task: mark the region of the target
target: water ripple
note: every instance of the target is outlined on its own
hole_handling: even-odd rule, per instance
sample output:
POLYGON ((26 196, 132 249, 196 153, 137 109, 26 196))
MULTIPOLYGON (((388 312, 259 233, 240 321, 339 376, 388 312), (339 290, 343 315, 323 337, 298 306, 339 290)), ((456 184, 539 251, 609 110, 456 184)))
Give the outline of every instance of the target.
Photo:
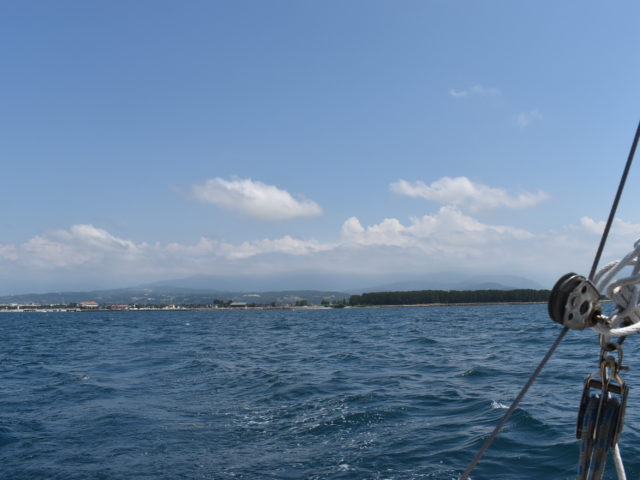
MULTIPOLYGON (((557 327, 547 319, 544 305, 361 309, 297 311, 63 313, 6 315, 0 324, 0 375, 0 455, 4 478, 17 479, 285 479, 456 479, 504 412, 557 333, 557 327)), ((474 479, 574 478, 578 449, 573 432, 583 377, 594 369, 598 353, 597 339, 586 332, 568 337, 474 473, 474 479)), ((640 475, 640 412, 632 407, 640 396, 633 387, 621 446, 630 478, 640 475)), ((637 341, 625 342, 625 358, 633 368, 624 374, 632 386, 640 383, 637 341)))

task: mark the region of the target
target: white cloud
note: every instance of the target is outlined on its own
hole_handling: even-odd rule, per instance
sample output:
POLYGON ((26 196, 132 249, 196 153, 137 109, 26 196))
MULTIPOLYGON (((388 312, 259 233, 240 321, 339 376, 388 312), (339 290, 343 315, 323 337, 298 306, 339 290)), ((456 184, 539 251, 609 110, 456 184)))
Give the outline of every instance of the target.
POLYGON ((134 265, 146 265, 162 270, 163 264, 171 265, 173 261, 189 264, 221 258, 226 259, 241 259, 269 253, 280 253, 295 256, 305 255, 330 249, 332 244, 322 244, 313 240, 297 239, 287 235, 278 239, 262 239, 243 242, 237 245, 203 237, 195 245, 186 245, 174 242, 164 246, 158 243, 138 243, 113 236, 104 230, 90 225, 74 225, 68 230, 56 230, 34 237, 17 247, 12 245, 0 245, 0 257, 40 268, 65 268, 88 267, 102 264, 108 266, 127 264, 134 265))
MULTIPOLYGON (((127 286, 142 282, 200 274, 215 275, 230 279, 295 273, 308 276, 321 272, 335 276, 372 276, 401 279, 408 276, 445 271, 461 271, 467 273, 508 273, 546 281, 550 286, 556 278, 568 271, 586 272, 593 258, 604 222, 585 217, 577 223, 555 231, 535 233, 509 226, 487 224, 463 213, 456 206, 443 206, 437 212, 404 222, 395 218, 388 218, 366 226, 356 217, 347 218, 342 225, 339 239, 334 242, 322 242, 285 235, 279 238, 265 238, 236 243, 203 237, 193 244, 140 242, 124 239, 91 225, 77 225, 65 230, 47 232, 15 245, 0 245, 0 286, 5 290, 15 284, 47 280, 56 291, 61 281, 88 282, 93 285, 108 278, 112 285, 127 286)), ((640 225, 617 219, 615 220, 602 264, 621 257, 629 251, 640 234, 640 225)))
POLYGON ((342 227, 342 239, 345 243, 361 245, 389 245, 400 246, 405 245, 410 241, 406 234, 406 228, 396 219, 384 219, 381 223, 369 227, 365 229, 356 217, 351 217, 345 221, 342 227))
POLYGON ((497 96, 501 93, 499 89, 494 87, 484 87, 480 85, 476 85, 466 89, 462 90, 450 89, 449 94, 453 97, 457 99, 462 99, 471 96, 497 96))
POLYGON ((225 276, 231 278, 297 273, 304 275, 328 274, 354 277, 364 275, 399 276, 431 269, 454 269, 461 264, 465 266, 485 264, 491 257, 503 258, 509 244, 529 241, 530 233, 508 227, 486 225, 463 214, 454 207, 443 207, 435 214, 413 219, 405 225, 398 219, 390 218, 366 227, 354 216, 343 223, 341 239, 335 242, 321 242, 288 236, 273 239, 265 238, 236 244, 204 237, 194 244, 137 242, 120 238, 92 225, 77 225, 65 230, 46 232, 15 246, 0 246, 0 251, 9 253, 0 259, 0 286, 14 284, 12 275, 19 275, 26 282, 26 278, 51 279, 55 291, 62 280, 93 284, 109 280, 112 284, 124 286, 142 282, 200 274, 225 276))
POLYGON ((530 125, 532 122, 543 119, 543 116, 540 111, 536 108, 526 112, 519 113, 516 117, 516 123, 519 127, 524 128, 530 125))
POLYGON ((330 246, 321 244, 315 241, 310 241, 294 238, 288 235, 278 239, 263 239, 250 242, 244 242, 239 245, 227 244, 221 244, 218 254, 230 259, 239 259, 252 257, 258 255, 272 253, 281 253, 296 256, 301 256, 328 250, 332 247, 330 246))
POLYGON ((356 217, 352 217, 345 221, 342 227, 342 241, 347 244, 356 245, 374 245, 412 247, 427 252, 433 252, 447 250, 451 252, 455 250, 463 255, 466 248, 475 248, 480 245, 501 241, 506 239, 525 240, 532 238, 533 234, 523 230, 505 226, 493 226, 484 224, 460 212, 456 207, 450 206, 441 207, 435 215, 426 215, 420 218, 413 218, 408 226, 403 225, 398 219, 385 219, 380 223, 364 228, 356 217))
POLYGON ((605 221, 596 221, 589 217, 585 216, 580 219, 580 225, 590 233, 599 234, 603 232, 605 225, 605 221))
MULTIPOLYGON (((622 220, 616 217, 613 222, 612 228, 615 228, 620 235, 640 237, 640 225, 622 220)), ((580 219, 580 225, 587 231, 594 234, 600 235, 603 233, 606 223, 605 221, 597 221, 587 216, 585 216, 580 219)))
POLYGON ((0 245, 0 258, 3 258, 9 260, 16 260, 17 258, 17 250, 15 246, 13 245, 0 245))
POLYGON ((141 249, 145 248, 146 244, 137 245, 131 241, 121 239, 110 234, 106 231, 90 225, 74 225, 68 230, 58 230, 50 232, 43 236, 36 236, 25 243, 20 249, 26 259, 30 262, 45 267, 67 267, 85 264, 102 260, 108 255, 113 255, 126 258, 137 255, 141 249))
POLYGON ((472 211, 492 209, 500 207, 515 208, 531 207, 547 199, 549 195, 541 191, 536 193, 524 192, 512 194, 503 189, 491 187, 478 183, 473 182, 466 177, 444 177, 428 185, 421 181, 411 183, 404 180, 400 180, 391 184, 390 189, 394 194, 427 199, 445 205, 452 205, 460 207, 467 207, 472 211))
POLYGON ((192 193, 196 199, 229 210, 262 220, 270 221, 285 220, 300 217, 314 217, 322 214, 322 209, 318 204, 308 199, 302 198, 296 199, 288 192, 271 185, 249 179, 235 178, 231 180, 227 180, 220 178, 208 179, 204 184, 192 186, 192 193))

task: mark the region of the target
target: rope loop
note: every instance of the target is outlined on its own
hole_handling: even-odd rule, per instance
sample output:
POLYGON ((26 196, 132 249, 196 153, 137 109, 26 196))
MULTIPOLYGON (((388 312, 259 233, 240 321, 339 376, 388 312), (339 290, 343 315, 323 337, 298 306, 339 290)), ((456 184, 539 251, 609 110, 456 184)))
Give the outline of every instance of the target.
POLYGON ((616 311, 609 317, 601 316, 602 321, 591 327, 605 337, 605 343, 613 337, 621 337, 640 332, 640 238, 634 242, 634 249, 619 261, 610 263, 601 268, 594 277, 594 283, 599 292, 606 292, 606 296, 617 305, 616 311), (632 269, 626 276, 621 276, 622 271, 628 268, 632 269))

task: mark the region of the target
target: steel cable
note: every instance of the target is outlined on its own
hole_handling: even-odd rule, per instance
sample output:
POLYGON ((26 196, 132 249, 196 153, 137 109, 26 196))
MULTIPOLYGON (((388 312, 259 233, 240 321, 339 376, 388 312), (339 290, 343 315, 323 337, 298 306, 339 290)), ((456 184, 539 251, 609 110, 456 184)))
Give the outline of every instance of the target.
MULTIPOLYGON (((471 473, 477 465, 479 461, 489 448, 504 425, 509 419, 530 387, 535 381, 550 358, 567 333, 568 328, 564 327, 537 367, 503 416, 462 475, 459 480, 468 480, 471 473)), ((594 277, 610 230, 633 159, 640 136, 640 123, 639 121, 623 173, 621 177, 615 197, 593 263, 589 277, 590 281, 594 277)))

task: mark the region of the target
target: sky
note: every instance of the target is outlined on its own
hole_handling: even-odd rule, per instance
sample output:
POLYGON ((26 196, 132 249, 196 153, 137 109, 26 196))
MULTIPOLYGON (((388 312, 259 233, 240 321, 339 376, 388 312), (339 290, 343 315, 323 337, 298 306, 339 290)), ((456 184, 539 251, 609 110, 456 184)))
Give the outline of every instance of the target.
MULTIPOLYGON (((550 287, 564 272, 588 273, 639 119, 638 1, 460 1, 294 0, 53 2, 25 0, 0 4, 0 294, 123 287, 200 275, 237 282, 261 279, 265 286, 329 289, 412 279, 445 272, 518 275, 550 287)), ((603 260, 615 260, 629 251, 640 234, 640 167, 632 168, 603 260)))

